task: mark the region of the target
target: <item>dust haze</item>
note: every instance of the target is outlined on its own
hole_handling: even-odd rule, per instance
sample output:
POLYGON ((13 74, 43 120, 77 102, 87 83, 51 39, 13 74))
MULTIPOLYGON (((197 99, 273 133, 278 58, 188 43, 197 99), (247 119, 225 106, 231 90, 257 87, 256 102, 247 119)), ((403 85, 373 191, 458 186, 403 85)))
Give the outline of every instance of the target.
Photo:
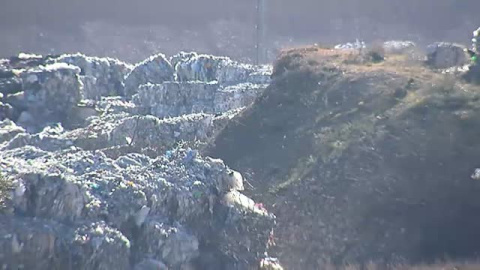
MULTIPOLYGON (((164 1, 144 0, 140 1, 114 0, 97 1, 93 0, 78 1, 32 0, 3 0, 0 16, 0 56, 5 57, 24 51, 35 53, 58 53, 79 51, 94 55, 115 57, 132 62, 141 60, 154 53, 161 52, 171 55, 181 50, 191 50, 228 56, 243 61, 252 61, 255 51, 256 1, 213 0, 195 1, 190 0, 164 1)), ((477 11, 480 7, 480 2, 475 0, 391 0, 344 0, 340 1, 326 0, 304 0, 296 1, 279 0, 266 2, 266 43, 271 61, 280 48, 313 43, 338 43, 351 41, 357 38, 369 41, 393 39, 407 39, 422 44, 443 40, 468 43, 472 31, 479 22, 477 11)))

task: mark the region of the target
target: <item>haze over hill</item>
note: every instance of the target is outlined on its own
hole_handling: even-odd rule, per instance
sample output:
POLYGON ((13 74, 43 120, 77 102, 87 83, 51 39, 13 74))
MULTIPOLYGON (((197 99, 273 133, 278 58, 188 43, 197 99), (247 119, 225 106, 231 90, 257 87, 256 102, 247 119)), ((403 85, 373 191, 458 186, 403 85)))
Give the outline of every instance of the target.
MULTIPOLYGON (((179 49, 193 50, 226 55, 247 61, 253 57, 256 1, 214 0, 196 1, 190 0, 168 1, 145 0, 141 1, 111 0, 62 1, 46 0, 22 1, 3 1, 0 11, 0 56, 6 57, 23 50, 38 53, 84 52, 97 55, 112 56, 131 61, 138 61, 153 53, 160 52, 174 55, 179 49)), ((325 43, 345 42, 357 38, 369 40, 384 39, 408 39, 418 42, 445 40, 467 43, 472 30, 480 23, 476 12, 480 7, 480 2, 473 0, 456 1, 450 0, 407 0, 399 1, 365 0, 321 1, 311 0, 289 1, 285 0, 267 1, 267 24, 268 46, 272 51, 269 58, 274 59, 276 48, 314 42, 325 43)))

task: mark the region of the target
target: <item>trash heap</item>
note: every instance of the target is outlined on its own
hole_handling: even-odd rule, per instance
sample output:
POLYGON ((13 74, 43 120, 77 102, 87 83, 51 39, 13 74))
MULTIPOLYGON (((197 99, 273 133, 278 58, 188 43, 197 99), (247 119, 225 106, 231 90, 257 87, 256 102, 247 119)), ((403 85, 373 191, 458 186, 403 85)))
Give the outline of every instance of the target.
POLYGON ((157 55, 154 55, 143 61, 135 65, 131 71, 126 75, 125 80, 125 88, 124 97, 130 98, 138 91, 138 87, 142 85, 147 83, 160 84, 166 81, 174 81, 174 72, 173 68, 171 64, 162 53, 157 55))
POLYGON ((395 40, 390 40, 392 41, 387 41, 383 43, 383 46, 382 46, 386 53, 395 54, 402 54, 410 52, 415 48, 416 48, 416 44, 415 43, 411 41, 395 40))
POLYGON ((135 95, 133 101, 145 114, 150 114, 160 118, 180 116, 185 114, 204 113, 217 114, 245 107, 252 103, 261 92, 265 89, 264 85, 248 83, 242 83, 235 85, 222 87, 216 82, 166 82, 162 84, 146 84, 139 87, 138 94, 135 95))
POLYGON ((361 41, 358 39, 357 38, 355 42, 349 42, 335 45, 334 48, 338 50, 359 50, 367 48, 366 43, 363 41, 361 41))
POLYGON ((81 100, 81 83, 78 79, 78 75, 81 71, 78 67, 62 63, 57 63, 36 67, 20 73, 22 81, 22 87, 24 91, 24 96, 27 108, 37 113, 41 113, 48 110, 48 114, 60 114, 71 109, 81 100))
MULTIPOLYGON (((127 64, 115 59, 91 57, 80 54, 74 54, 54 56, 21 55, 0 61, 0 119, 10 119, 31 133, 37 133, 47 126, 61 123, 68 130, 90 126, 89 131, 95 126, 104 128, 102 134, 112 129, 112 125, 130 116, 155 116, 159 122, 172 123, 196 121, 191 119, 207 118, 203 123, 212 127, 210 119, 220 119, 219 123, 231 118, 245 107, 251 104, 255 99, 267 86, 270 81, 271 66, 258 67, 235 62, 227 58, 183 52, 171 58, 175 66, 162 54, 155 55, 135 65, 127 64), (178 80, 186 70, 190 72, 184 79, 178 80), (196 72, 191 71, 193 67, 198 67, 196 72), (212 74, 206 71, 211 68, 212 74), (200 114, 204 116, 194 116, 200 114)), ((215 127, 206 132, 212 134, 220 128, 215 127)), ((182 131, 175 129, 175 134, 182 131)))
POLYGON ((276 219, 265 208, 242 194, 244 179, 240 173, 232 170, 221 161, 200 155, 198 150, 216 136, 236 115, 253 102, 269 83, 271 67, 258 67, 237 63, 227 58, 186 53, 182 53, 169 59, 159 54, 133 66, 114 59, 90 57, 79 54, 53 56, 21 55, 0 61, 0 181, 5 181, 8 197, 0 199, 3 204, 0 211, 0 265, 7 269, 248 269, 257 268, 265 257, 276 219), (199 73, 189 71, 186 63, 199 65, 199 73))
POLYGON ((85 99, 90 99, 97 100, 104 96, 119 96, 123 94, 125 86, 124 81, 125 76, 133 70, 133 65, 128 64, 118 60, 119 59, 108 58, 90 57, 78 53, 76 54, 71 54, 63 55, 56 59, 55 62, 71 64, 80 68, 81 70, 79 77, 83 84, 83 93, 85 99))
MULTIPOLYGON (((186 114, 199 113, 217 114, 246 107, 266 88, 270 81, 271 67, 267 66, 258 67, 250 65, 238 63, 228 58, 182 52, 170 58, 175 72, 170 69, 170 65, 162 64, 167 61, 161 55, 137 65, 138 69, 146 70, 150 67, 154 67, 154 62, 161 58, 163 59, 159 65, 165 75, 161 76, 157 76, 146 83, 144 79, 130 83, 136 86, 132 100, 143 114, 150 114, 160 118, 167 117, 174 117, 186 114), (166 80, 172 76, 176 77, 176 81, 166 80)), ((153 72, 146 71, 141 73, 154 74, 153 72)))
POLYGON ((136 264, 152 259, 165 264, 172 269, 190 269, 204 252, 212 252, 225 257, 229 267, 221 269, 245 269, 256 263, 265 250, 270 231, 274 224, 274 217, 238 192, 244 188, 241 174, 231 170, 220 160, 202 157, 196 151, 189 149, 175 149, 155 159, 139 154, 128 154, 112 160, 101 151, 85 151, 75 147, 55 152, 48 152, 33 146, 28 146, 2 151, 0 168, 4 177, 12 178, 13 183, 12 196, 0 226, 4 236, 0 241, 2 262, 10 268, 45 269, 61 268, 69 263, 77 269, 130 269, 130 263, 136 264), (209 250, 202 250, 203 245, 209 246, 209 250))

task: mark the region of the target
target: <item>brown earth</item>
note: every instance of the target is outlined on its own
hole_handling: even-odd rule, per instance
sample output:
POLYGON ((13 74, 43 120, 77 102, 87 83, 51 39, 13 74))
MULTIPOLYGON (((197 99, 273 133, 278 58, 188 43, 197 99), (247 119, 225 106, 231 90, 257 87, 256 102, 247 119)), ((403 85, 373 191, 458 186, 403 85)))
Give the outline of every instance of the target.
POLYGON ((462 259, 476 258, 480 249, 480 182, 473 181, 470 176, 480 163, 480 87, 465 84, 452 75, 444 75, 427 69, 418 61, 408 56, 387 55, 386 61, 372 64, 363 52, 341 52, 315 47, 288 50, 282 53, 276 63, 272 83, 260 98, 218 136, 206 154, 224 159, 227 164, 244 173, 251 186, 247 192, 255 199, 263 201, 277 216, 276 245, 271 252, 280 257, 287 269, 321 269, 326 262, 336 264, 355 263, 362 264, 371 261, 395 263, 412 263, 433 262, 443 258, 462 259))

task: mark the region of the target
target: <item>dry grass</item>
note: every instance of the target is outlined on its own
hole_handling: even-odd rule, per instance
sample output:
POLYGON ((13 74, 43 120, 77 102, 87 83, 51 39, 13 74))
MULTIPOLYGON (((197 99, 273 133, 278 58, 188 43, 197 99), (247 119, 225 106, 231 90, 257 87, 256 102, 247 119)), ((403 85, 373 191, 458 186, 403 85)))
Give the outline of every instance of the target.
POLYGON ((284 59, 287 55, 295 57, 299 57, 321 64, 318 66, 334 66, 345 70, 345 72, 354 73, 388 72, 420 79, 428 80, 437 74, 423 64, 423 62, 419 59, 414 60, 411 55, 405 54, 386 54, 378 48, 373 48, 369 50, 358 50, 354 49, 348 50, 339 50, 328 48, 323 48, 316 46, 309 46, 311 47, 296 48, 283 50, 279 55, 279 59, 284 59), (369 61, 372 50, 379 53, 385 57, 384 61, 376 62, 369 61))

